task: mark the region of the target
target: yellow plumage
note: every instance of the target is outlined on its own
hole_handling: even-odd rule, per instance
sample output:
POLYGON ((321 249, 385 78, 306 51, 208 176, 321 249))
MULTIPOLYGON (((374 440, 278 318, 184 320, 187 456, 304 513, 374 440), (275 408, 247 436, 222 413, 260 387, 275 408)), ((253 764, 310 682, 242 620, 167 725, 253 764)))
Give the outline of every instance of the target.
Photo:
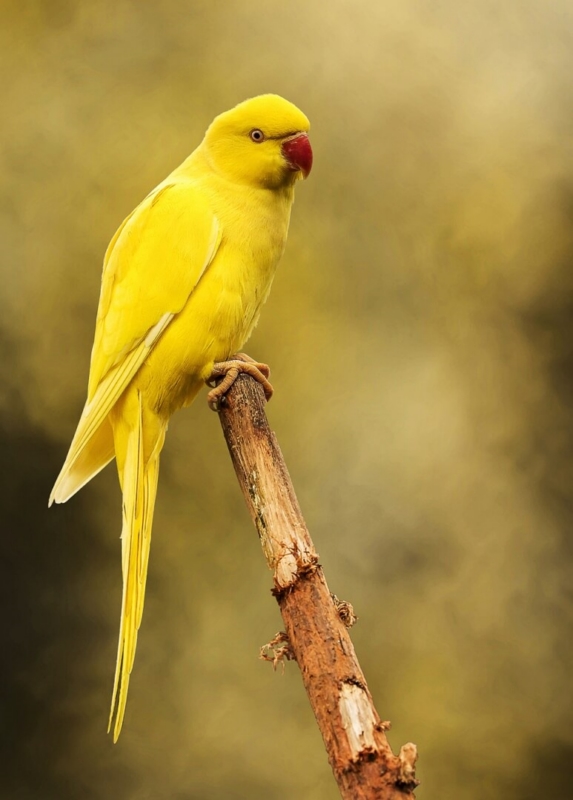
POLYGON ((143 607, 160 454, 171 414, 191 403, 217 362, 225 361, 243 346, 256 323, 286 241, 295 181, 310 169, 308 139, 299 162, 291 153, 309 127, 308 119, 294 105, 275 95, 265 95, 246 101, 215 119, 198 148, 134 210, 117 231, 106 252, 90 372, 87 401, 66 460, 52 492, 49 503, 66 501, 115 457, 123 494, 122 556, 123 590, 119 643, 110 720, 115 742, 121 729, 143 607))

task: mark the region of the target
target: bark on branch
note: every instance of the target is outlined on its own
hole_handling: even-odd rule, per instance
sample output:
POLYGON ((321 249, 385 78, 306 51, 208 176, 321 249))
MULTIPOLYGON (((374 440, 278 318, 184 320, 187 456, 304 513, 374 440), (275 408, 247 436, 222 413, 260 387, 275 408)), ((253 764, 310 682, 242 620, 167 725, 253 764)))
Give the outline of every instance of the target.
POLYGON ((412 743, 404 745, 397 756, 393 754, 385 734, 390 724, 381 720, 375 708, 341 613, 328 588, 312 541, 301 513, 291 481, 275 435, 269 427, 264 408, 265 400, 261 386, 249 376, 241 374, 229 391, 219 414, 224 434, 241 488, 259 535, 264 554, 274 577, 274 592, 285 624, 286 639, 281 639, 281 654, 296 660, 327 751, 329 760, 342 796, 346 800, 403 800, 414 797, 416 748, 412 743))

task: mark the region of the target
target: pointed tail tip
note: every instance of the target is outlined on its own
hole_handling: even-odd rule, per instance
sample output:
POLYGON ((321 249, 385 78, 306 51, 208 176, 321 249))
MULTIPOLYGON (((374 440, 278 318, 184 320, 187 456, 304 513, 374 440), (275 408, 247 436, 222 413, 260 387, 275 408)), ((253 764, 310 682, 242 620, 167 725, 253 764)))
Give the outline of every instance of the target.
POLYGON ((109 719, 107 729, 107 734, 112 734, 112 740, 115 745, 118 740, 120 731, 117 730, 117 720, 113 728, 112 732, 112 725, 114 722, 113 715, 113 711, 109 719))
POLYGON ((119 687, 119 674, 116 670, 116 677, 113 691, 111 708, 108 720, 107 733, 112 735, 113 744, 116 744, 119 738, 122 729, 125 707, 125 701, 123 707, 123 714, 120 706, 119 687))
POLYGON ((122 728, 123 720, 120 720, 119 715, 115 717, 115 721, 112 714, 110 717, 108 724, 107 731, 108 734, 112 733, 112 738, 113 744, 117 744, 122 728))

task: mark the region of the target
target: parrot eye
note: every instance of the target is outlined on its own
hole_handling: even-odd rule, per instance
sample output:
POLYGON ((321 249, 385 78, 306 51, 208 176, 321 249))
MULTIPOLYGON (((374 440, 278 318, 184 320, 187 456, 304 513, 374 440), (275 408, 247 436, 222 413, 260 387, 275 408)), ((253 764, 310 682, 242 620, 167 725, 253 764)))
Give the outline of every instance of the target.
POLYGON ((250 133, 249 135, 252 141, 256 143, 260 143, 264 141, 265 139, 264 133, 259 129, 253 129, 250 133))

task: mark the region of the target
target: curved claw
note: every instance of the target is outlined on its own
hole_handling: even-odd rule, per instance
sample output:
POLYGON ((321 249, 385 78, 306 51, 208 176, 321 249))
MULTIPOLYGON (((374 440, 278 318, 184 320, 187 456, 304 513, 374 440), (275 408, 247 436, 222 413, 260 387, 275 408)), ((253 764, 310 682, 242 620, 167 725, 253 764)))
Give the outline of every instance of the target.
POLYGON ((264 376, 267 380, 270 378, 271 371, 270 368, 267 364, 262 362, 258 362, 246 354, 241 352, 233 355, 233 360, 237 360, 246 362, 254 365, 264 376))
POLYGON ((257 362, 242 353, 231 360, 214 364, 211 375, 206 380, 207 385, 214 387, 208 394, 207 401, 210 408, 214 411, 219 411, 226 393, 231 387, 241 372, 251 375, 262 385, 267 401, 271 398, 274 389, 268 380, 271 371, 268 365, 257 362))

